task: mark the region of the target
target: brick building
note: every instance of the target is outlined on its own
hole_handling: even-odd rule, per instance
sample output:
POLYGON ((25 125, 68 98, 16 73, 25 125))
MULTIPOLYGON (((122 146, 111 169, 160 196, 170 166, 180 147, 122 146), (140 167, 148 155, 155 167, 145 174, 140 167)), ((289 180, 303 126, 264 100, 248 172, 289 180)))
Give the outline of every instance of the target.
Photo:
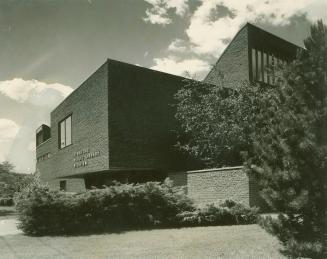
MULTIPOLYGON (((42 181, 49 183, 51 188, 72 191, 82 191, 93 186, 109 185, 113 180, 125 182, 141 182, 153 180, 163 180, 168 176, 175 181, 177 185, 187 185, 188 193, 197 201, 202 202, 233 197, 237 200, 250 205, 255 205, 256 195, 250 180, 240 168, 233 168, 193 171, 201 168, 201 164, 175 148, 180 125, 175 118, 174 95, 183 84, 184 78, 109 59, 57 107, 51 113, 51 127, 43 125, 36 131, 36 144, 37 169, 40 173, 42 181)), ((207 84, 216 84, 223 78, 226 87, 236 88, 237 82, 246 80, 272 84, 274 79, 265 70, 266 65, 293 60, 299 47, 247 23, 236 35, 204 80, 207 84), (222 73, 222 77, 216 77, 222 73)))

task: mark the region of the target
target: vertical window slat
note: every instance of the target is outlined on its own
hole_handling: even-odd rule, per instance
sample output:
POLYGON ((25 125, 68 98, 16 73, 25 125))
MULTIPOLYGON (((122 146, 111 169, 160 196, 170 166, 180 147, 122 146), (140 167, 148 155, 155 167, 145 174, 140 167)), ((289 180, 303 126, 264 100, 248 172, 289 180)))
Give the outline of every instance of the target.
POLYGON ((268 83, 268 79, 267 68, 267 53, 263 52, 263 81, 266 83, 268 83))
POLYGON ((59 136, 60 140, 59 147, 62 148, 72 144, 72 116, 70 116, 66 118, 66 119, 59 123, 59 136))
POLYGON ((66 147, 65 146, 66 142, 65 141, 65 121, 62 121, 60 124, 60 148, 66 147))
POLYGON ((253 81, 257 80, 257 76, 256 74, 257 70, 256 66, 257 68, 256 54, 256 50, 252 48, 252 79, 253 81))
POLYGON ((257 61, 258 73, 257 75, 258 81, 262 81, 262 71, 263 73, 262 68, 262 52, 258 50, 257 53, 258 53, 257 57, 258 55, 257 61))
POLYGON ((69 116, 65 121, 66 131, 66 146, 70 145, 72 143, 71 130, 71 118, 73 117, 69 116))

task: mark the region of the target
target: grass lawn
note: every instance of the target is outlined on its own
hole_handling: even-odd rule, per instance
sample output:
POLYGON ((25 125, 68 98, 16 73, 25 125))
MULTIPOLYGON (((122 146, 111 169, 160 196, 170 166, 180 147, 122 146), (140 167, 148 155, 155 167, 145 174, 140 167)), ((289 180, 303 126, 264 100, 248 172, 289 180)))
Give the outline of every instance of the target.
POLYGON ((19 234, 0 236, 0 258, 31 258, 35 259, 44 258, 48 259, 57 258, 86 258, 90 259, 107 258, 252 258, 284 258, 279 252, 280 245, 277 240, 268 234, 257 225, 241 226, 205 227, 174 229, 136 231, 132 231, 116 234, 64 237, 30 237, 19 234))

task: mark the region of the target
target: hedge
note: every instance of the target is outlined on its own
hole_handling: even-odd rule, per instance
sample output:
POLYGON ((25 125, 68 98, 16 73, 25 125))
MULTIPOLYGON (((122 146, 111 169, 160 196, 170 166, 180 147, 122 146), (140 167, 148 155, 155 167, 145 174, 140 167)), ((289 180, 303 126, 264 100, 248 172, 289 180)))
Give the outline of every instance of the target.
POLYGON ((130 229, 140 229, 160 227, 175 227, 201 225, 211 225, 244 224, 253 223, 255 211, 246 208, 242 205, 234 203, 230 205, 215 206, 211 205, 204 211, 195 207, 191 200, 185 194, 183 189, 172 186, 171 182, 165 181, 164 183, 150 182, 142 184, 117 184, 101 189, 90 190, 80 194, 72 194, 51 190, 46 186, 34 183, 16 196, 15 201, 18 214, 19 223, 18 227, 25 233, 29 235, 44 235, 83 234, 120 231, 130 229))

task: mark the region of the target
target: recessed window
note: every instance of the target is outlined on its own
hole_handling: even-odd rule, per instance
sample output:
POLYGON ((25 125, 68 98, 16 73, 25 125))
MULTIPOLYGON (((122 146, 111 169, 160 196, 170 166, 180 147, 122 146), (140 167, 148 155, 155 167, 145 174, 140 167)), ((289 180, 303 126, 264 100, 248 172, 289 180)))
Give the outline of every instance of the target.
POLYGON ((67 189, 67 181, 65 180, 63 180, 59 182, 60 191, 66 191, 67 189))
POLYGON ((70 145, 72 144, 72 128, 71 130, 72 124, 72 116, 70 116, 68 117, 59 123, 59 147, 60 149, 70 145))
POLYGON ((251 66, 252 80, 254 81, 258 81, 274 85, 275 83, 275 79, 276 75, 275 74, 276 70, 278 67, 278 65, 282 65, 288 63, 284 60, 276 57, 271 53, 270 53, 252 48, 251 51, 251 66))
POLYGON ((257 64, 258 70, 257 79, 258 81, 262 81, 262 77, 263 69, 262 64, 263 66, 262 61, 262 52, 258 50, 257 53, 257 64))

